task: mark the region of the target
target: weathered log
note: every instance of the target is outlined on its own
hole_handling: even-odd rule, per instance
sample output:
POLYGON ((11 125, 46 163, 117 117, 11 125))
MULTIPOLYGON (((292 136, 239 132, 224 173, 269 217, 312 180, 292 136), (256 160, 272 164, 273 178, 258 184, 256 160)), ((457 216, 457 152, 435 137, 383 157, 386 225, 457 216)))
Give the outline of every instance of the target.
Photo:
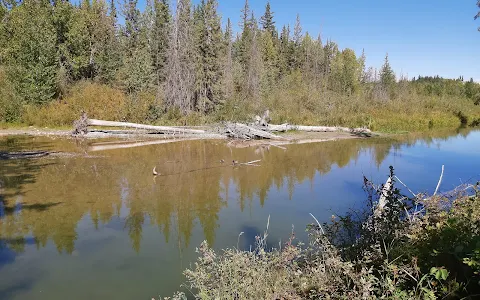
POLYGON ((269 124, 265 128, 269 131, 273 131, 282 132, 294 130, 300 131, 313 132, 339 132, 337 131, 352 133, 359 133, 370 134, 371 132, 369 129, 361 128, 334 127, 322 126, 309 126, 297 125, 283 124, 279 125, 269 124))
POLYGON ((250 139, 262 138, 267 139, 284 139, 284 138, 263 130, 254 128, 250 126, 244 124, 238 123, 225 123, 224 126, 225 133, 231 138, 250 139))
POLYGON ((188 141, 192 141, 199 140, 204 138, 204 135, 194 138, 169 139, 155 140, 146 141, 126 142, 112 142, 96 143, 88 147, 88 152, 102 151, 109 150, 121 149, 139 147, 162 144, 181 142, 188 141))
POLYGON ((379 218, 382 214, 386 205, 387 205, 387 201, 389 201, 389 195, 392 191, 393 187, 393 181, 392 177, 389 176, 385 184, 380 192, 380 195, 378 203, 374 210, 374 216, 379 218))
POLYGON ((180 134, 184 133, 195 134, 204 134, 208 133, 204 130, 191 129, 171 127, 167 126, 161 126, 147 125, 134 123, 122 122, 108 121, 92 119, 89 119, 86 121, 88 126, 94 126, 117 127, 124 127, 142 129, 154 131, 162 133, 167 133, 174 134, 178 133, 180 134))

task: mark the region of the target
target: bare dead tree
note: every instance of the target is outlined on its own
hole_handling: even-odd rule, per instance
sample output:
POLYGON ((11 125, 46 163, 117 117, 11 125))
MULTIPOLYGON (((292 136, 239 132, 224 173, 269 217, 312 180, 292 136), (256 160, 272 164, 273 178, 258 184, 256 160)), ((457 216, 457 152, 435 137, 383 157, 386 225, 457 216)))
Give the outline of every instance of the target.
POLYGON ((180 109, 181 112, 186 114, 194 109, 193 100, 195 77, 195 73, 194 56, 192 52, 193 46, 193 34, 191 8, 191 4, 190 0, 177 0, 177 6, 176 13, 170 36, 170 46, 167 57, 167 80, 165 90, 166 100, 166 104, 169 108, 174 107, 180 109))
POLYGON ((259 101, 260 94, 261 72, 262 74, 263 63, 261 54, 261 50, 259 48, 259 32, 255 29, 253 33, 250 51, 249 52, 249 59, 247 73, 247 88, 249 96, 253 98, 255 101, 259 101))

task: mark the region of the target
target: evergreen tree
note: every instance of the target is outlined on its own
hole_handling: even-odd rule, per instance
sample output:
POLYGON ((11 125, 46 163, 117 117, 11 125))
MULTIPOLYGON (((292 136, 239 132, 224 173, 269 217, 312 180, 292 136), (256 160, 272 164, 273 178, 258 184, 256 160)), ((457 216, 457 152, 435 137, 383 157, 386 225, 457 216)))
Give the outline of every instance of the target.
POLYGON ((277 37, 276 35, 275 22, 273 19, 273 12, 271 12, 271 9, 270 2, 268 1, 265 8, 265 12, 263 16, 262 16, 260 20, 260 24, 262 25, 262 29, 266 32, 270 33, 273 39, 276 39, 277 37))
POLYGON ((301 44, 303 35, 302 34, 302 28, 299 14, 297 14, 296 19, 294 30, 293 41, 294 42, 296 47, 299 47, 301 44))
POLYGON ((125 20, 123 53, 124 52, 122 76, 125 89, 130 93, 135 93, 149 90, 153 87, 155 80, 154 65, 152 61, 151 49, 149 44, 153 14, 152 4, 149 0, 145 11, 142 15, 137 7, 137 0, 129 0, 125 5, 125 20))
POLYGON ((168 38, 170 24, 171 20, 168 0, 154 0, 154 12, 155 18, 153 26, 152 43, 152 58, 154 66, 154 70, 156 75, 156 83, 159 87, 161 83, 165 81, 165 72, 166 60, 168 48, 168 38))
POLYGON ((13 7, 9 12, 9 17, 2 21, 9 34, 6 38, 6 42, 2 50, 4 63, 7 68, 7 74, 16 91, 26 103, 44 103, 52 99, 57 93, 57 88, 56 84, 58 64, 57 47, 56 49, 57 37, 56 30, 53 24, 51 7, 34 0, 25 0, 21 5, 13 7))
POLYGON ((117 17, 117 11, 115 3, 115 0, 110 0, 110 16, 114 26, 116 25, 117 17))
POLYGON ((221 30, 220 18, 217 13, 218 0, 203 0, 195 13, 195 42, 196 52, 195 105, 199 111, 206 112, 214 108, 215 105, 219 103, 222 98, 221 91, 221 79, 222 71, 221 67, 223 38, 221 30))
POLYGON ((263 71, 262 86, 263 86, 262 90, 268 90, 273 87, 278 76, 278 52, 273 39, 271 32, 266 31, 261 34, 262 48, 263 71))
MULTIPOLYGON (((475 15, 474 19, 477 20, 479 17, 480 19, 480 11, 475 15)), ((480 0, 477 0, 477 6, 480 10, 480 0)), ((480 27, 478 27, 479 32, 480 31, 480 27)))
POLYGON ((389 63, 388 56, 388 54, 386 54, 384 63, 380 71, 380 80, 381 84, 385 87, 391 87, 396 81, 395 74, 389 63))
POLYGON ((107 82, 112 80, 117 69, 119 58, 115 43, 116 39, 116 31, 112 19, 108 14, 107 4, 102 0, 90 3, 86 0, 81 3, 80 7, 74 10, 68 22, 68 30, 65 43, 67 48, 66 59, 66 64, 70 72, 70 76, 75 80, 84 79, 94 79, 99 78, 103 81, 107 82))
POLYGON ((244 72, 247 67, 249 59, 248 55, 251 48, 252 39, 253 35, 253 31, 252 29, 253 25, 251 21, 251 12, 249 6, 248 0, 245 0, 244 8, 242 10, 242 14, 241 19, 240 26, 243 30, 242 29, 241 37, 238 48, 238 53, 239 61, 243 67, 244 72))
POLYGON ((362 53, 358 60, 359 72, 358 70, 359 78, 359 82, 364 83, 366 82, 366 57, 364 49, 362 49, 362 53))
POLYGON ((125 0, 124 7, 123 7, 125 19, 125 25, 123 33, 126 43, 125 47, 127 52, 135 49, 139 34, 140 30, 140 16, 141 14, 137 7, 138 0, 125 0))
POLYGON ((250 20, 251 28, 251 39, 250 48, 248 52, 248 62, 246 76, 246 90, 248 95, 256 101, 259 101, 262 69, 262 55, 260 47, 260 43, 259 32, 256 19, 255 18, 253 12, 252 12, 250 20))
POLYGON ((225 56, 223 73, 224 89, 224 94, 227 99, 229 99, 233 96, 234 88, 233 64, 233 40, 232 42, 233 37, 232 26, 230 18, 228 18, 226 27, 225 32, 225 56))
POLYGON ((293 68, 297 68, 301 67, 302 55, 302 51, 301 47, 303 38, 301 23, 299 14, 297 14, 294 30, 293 37, 293 46, 292 44, 293 49, 292 66, 293 68))
POLYGON ((278 64, 279 64, 279 71, 281 75, 287 75, 290 69, 293 55, 291 46, 290 35, 290 30, 288 26, 283 26, 280 36, 279 54, 280 52, 278 64))
POLYGON ((330 40, 328 40, 324 47, 324 63, 323 61, 324 73, 325 75, 329 75, 331 70, 331 65, 335 56, 339 54, 338 45, 334 42, 330 40))

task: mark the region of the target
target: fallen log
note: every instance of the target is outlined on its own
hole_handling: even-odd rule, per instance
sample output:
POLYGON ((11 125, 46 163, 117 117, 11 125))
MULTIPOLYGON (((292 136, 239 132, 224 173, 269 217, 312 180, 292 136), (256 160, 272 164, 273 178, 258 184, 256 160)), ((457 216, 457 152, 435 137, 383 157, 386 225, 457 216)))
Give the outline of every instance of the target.
POLYGON ((226 135, 232 138, 243 139, 247 140, 260 138, 269 139, 285 139, 285 138, 278 136, 266 131, 249 126, 244 124, 238 123, 230 123, 226 122, 223 129, 226 135))
POLYGON ((154 131, 162 133, 167 133, 174 134, 178 133, 203 134, 208 133, 204 130, 192 129, 180 128, 165 126, 161 126, 147 125, 134 123, 122 122, 108 121, 92 119, 88 119, 86 122, 88 126, 94 126, 117 127, 123 127, 141 129, 154 131))
POLYGON ((264 127, 269 131, 284 132, 293 130, 311 132, 338 132, 338 131, 358 134, 359 133, 367 134, 371 134, 371 130, 364 128, 355 128, 339 127, 317 126, 309 126, 297 125, 283 124, 279 125, 269 124, 264 127))
POLYGON ((172 139, 156 140, 148 141, 126 142, 117 142, 97 143, 92 145, 88 147, 88 152, 92 152, 101 151, 121 149, 139 147, 162 144, 181 142, 188 141, 198 140, 200 138, 192 138, 190 139, 172 139))

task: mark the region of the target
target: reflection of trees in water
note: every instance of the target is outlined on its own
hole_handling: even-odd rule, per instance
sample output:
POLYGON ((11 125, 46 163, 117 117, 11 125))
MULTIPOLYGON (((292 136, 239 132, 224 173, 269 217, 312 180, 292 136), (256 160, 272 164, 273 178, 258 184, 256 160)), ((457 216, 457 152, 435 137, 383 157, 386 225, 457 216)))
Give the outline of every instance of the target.
MULTIPOLYGON (((1 172, 0 177, 5 186, 0 192, 0 237, 3 245, 8 244, 10 248, 21 251, 31 235, 38 247, 44 247, 49 239, 54 242, 59 252, 72 253, 75 247, 77 223, 88 214, 97 230, 101 224, 108 224, 114 216, 120 217, 122 206, 127 208, 128 214, 123 225, 131 240, 133 249, 138 252, 141 246, 142 230, 146 222, 156 225, 163 233, 165 240, 169 242, 171 234, 175 233, 180 249, 188 246, 196 221, 201 225, 205 239, 214 245, 219 212, 226 206, 231 182, 235 185, 238 193, 238 205, 242 211, 257 197, 263 207, 270 189, 286 186, 291 197, 296 184, 308 180, 312 182, 316 173, 327 174, 334 165, 345 167, 361 153, 370 149, 377 164, 381 164, 392 150, 403 144, 412 145, 418 140, 418 136, 407 135, 390 139, 354 140, 288 146, 287 152, 277 148, 262 148, 260 152, 250 148, 230 149, 222 145, 217 146, 214 142, 201 141, 169 144, 104 152, 105 158, 66 158, 30 160, 0 161, 1 172), (241 162, 254 160, 262 158, 261 167, 233 167, 228 163, 234 159, 241 162), (153 178, 150 171, 155 164, 161 175, 153 178), (221 164, 219 159, 224 159, 227 163, 221 164)), ((423 142, 434 143, 434 137, 427 137, 423 142)), ((441 133, 439 139, 446 139, 449 135, 441 133)))

